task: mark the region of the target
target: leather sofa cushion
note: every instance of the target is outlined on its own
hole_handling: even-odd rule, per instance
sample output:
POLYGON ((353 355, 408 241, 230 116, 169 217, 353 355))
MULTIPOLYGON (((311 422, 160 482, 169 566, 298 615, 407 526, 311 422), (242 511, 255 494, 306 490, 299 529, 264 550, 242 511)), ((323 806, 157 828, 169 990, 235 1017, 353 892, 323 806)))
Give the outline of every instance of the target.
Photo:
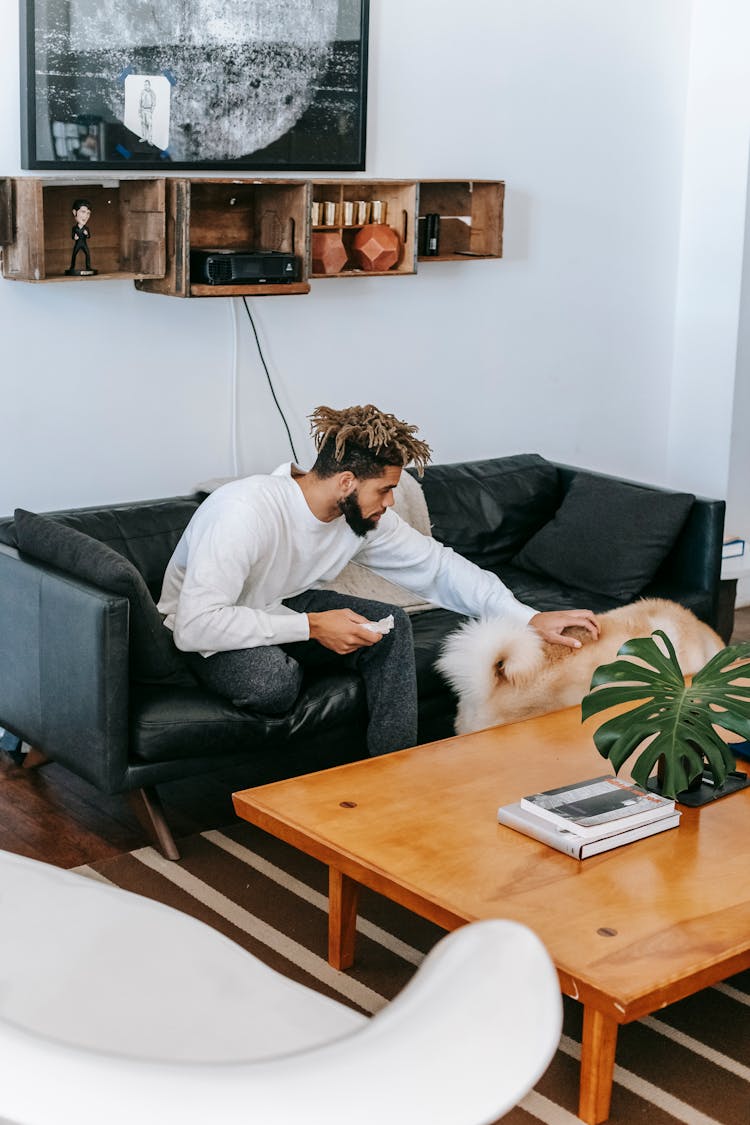
POLYGON ((581 471, 574 477, 562 503, 552 519, 533 536, 512 560, 513 564, 536 574, 549 577, 566 586, 616 599, 618 603, 629 602, 641 592, 653 578, 677 537, 695 501, 692 494, 661 491, 611 479, 605 480, 581 471))
MULTIPOLYGON (((217 756, 229 753, 252 753, 262 747, 277 747, 286 754, 287 746, 312 737, 350 740, 352 759, 363 755, 367 710, 363 680, 355 673, 344 669, 339 673, 307 674, 301 692, 292 710, 281 716, 265 716, 245 710, 199 686, 189 690, 180 687, 158 689, 148 686, 134 688, 131 700, 131 750, 134 760, 145 765, 205 757, 208 749, 217 756)), ((443 639, 465 619, 449 611, 438 609, 427 611, 411 619, 414 630, 420 718, 420 728, 429 731, 424 737, 445 737, 451 734, 455 700, 450 690, 433 666, 443 639)))
POLYGON ((522 454, 502 458, 448 465, 429 465, 425 470, 422 486, 431 519, 433 536, 483 568, 494 570, 501 563, 509 560, 534 533, 551 518, 562 496, 557 468, 538 454, 522 454))
MULTIPOLYGON (((498 570, 498 575, 519 600, 543 612, 564 609, 588 608, 597 613, 603 613, 622 604, 619 600, 589 591, 566 586, 550 577, 532 573, 510 564, 503 564, 498 570)), ((677 588, 670 585, 660 585, 655 581, 643 589, 640 596, 647 597, 659 597, 679 602, 694 613, 701 620, 713 624, 711 590, 677 588)))
POLYGON ((249 757, 257 750, 274 747, 283 756, 288 744, 316 736, 336 737, 341 727, 356 732, 358 724, 363 732, 366 719, 366 703, 362 680, 355 673, 345 672, 309 677, 293 708, 282 716, 265 716, 235 707, 231 702, 200 687, 190 690, 174 687, 156 689, 150 686, 135 687, 131 704, 131 753, 135 761, 150 764, 205 757, 208 752, 217 756, 247 752, 249 757))
POLYGON ((70 575, 127 598, 130 606, 130 669, 133 679, 144 682, 195 683, 194 679, 175 646, 170 632, 165 626, 142 576, 132 563, 115 550, 91 537, 50 517, 15 509, 15 532, 19 550, 70 575))
POLYGON ((420 706, 424 700, 450 693, 447 684, 434 667, 443 642, 448 635, 459 627, 467 619, 460 615, 442 608, 435 608, 410 617, 413 632, 418 694, 420 706))
POLYGON ((552 577, 525 570, 512 564, 507 563, 498 568, 499 577, 520 601, 535 608, 541 612, 568 609, 588 608, 597 613, 605 612, 621 604, 617 599, 577 587, 570 587, 552 577))

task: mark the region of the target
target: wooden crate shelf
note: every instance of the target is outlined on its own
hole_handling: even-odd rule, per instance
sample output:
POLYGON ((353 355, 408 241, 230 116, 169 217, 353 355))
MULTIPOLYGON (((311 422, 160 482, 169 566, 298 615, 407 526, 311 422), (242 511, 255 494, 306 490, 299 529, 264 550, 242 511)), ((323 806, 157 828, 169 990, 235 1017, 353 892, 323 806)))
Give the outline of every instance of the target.
POLYGON ((3 247, 3 276, 12 280, 86 282, 99 280, 148 278, 163 275, 165 267, 165 184, 164 179, 148 180, 78 181, 74 183, 21 177, 2 182, 0 210, 10 207, 13 213, 9 219, 0 219, 0 229, 8 240, 3 247), (90 241, 91 264, 97 275, 85 277, 66 276, 72 253, 72 203, 77 198, 86 198, 91 204, 90 241))
POLYGON ((314 278, 396 276, 416 273, 416 216, 417 186, 415 181, 385 180, 374 181, 354 180, 340 181, 313 181, 311 203, 330 204, 335 210, 335 221, 330 224, 322 222, 312 227, 312 233, 327 232, 338 232, 341 236, 347 260, 340 270, 330 273, 315 272, 312 265, 312 246, 310 262, 310 276, 314 278), (372 215, 373 203, 380 202, 385 212, 384 223, 397 233, 402 246, 398 261, 387 271, 359 269, 352 257, 352 242, 364 224, 355 221, 345 222, 343 216, 345 204, 351 204, 356 217, 356 205, 361 202, 370 210, 369 222, 378 221, 372 215))
POLYGON ((36 177, 0 177, 0 245, 3 249, 3 276, 14 280, 75 282, 130 278, 140 291, 186 298, 308 294, 311 279, 409 276, 425 261, 464 262, 502 257, 504 183, 487 180, 244 179, 228 178, 89 179, 44 180, 36 177), (295 281, 218 285, 191 273, 191 251, 229 251, 292 254, 297 265, 295 281), (79 196, 90 200, 92 209, 90 251, 96 277, 65 276, 71 260, 72 201, 79 196), (380 251, 378 236, 392 243, 389 253, 399 257, 389 268, 366 269, 351 245, 364 225, 383 222, 399 239, 381 230, 364 253, 376 265, 389 261, 380 251), (439 215, 438 254, 425 254, 418 237, 426 214, 439 215), (320 254, 320 234, 338 235, 326 255, 320 254), (371 214, 379 202, 385 218, 371 214), (326 203, 332 219, 325 223, 326 203), (319 269, 313 271, 313 249, 319 269))
POLYGON ((419 262, 440 261, 468 261, 479 258, 500 258, 502 254, 504 183, 500 181, 475 180, 471 181, 437 180, 424 180, 419 182, 419 262), (425 216, 431 213, 439 216, 438 254, 426 254, 424 246, 424 230, 425 216))
POLYGON ((305 294, 310 291, 306 268, 309 201, 309 184, 305 181, 213 179, 176 179, 168 181, 167 202, 167 267, 164 278, 136 283, 140 290, 182 297, 201 297, 279 295, 305 294), (293 283, 216 285, 191 280, 191 250, 280 251, 294 255, 298 264, 298 278, 293 283))

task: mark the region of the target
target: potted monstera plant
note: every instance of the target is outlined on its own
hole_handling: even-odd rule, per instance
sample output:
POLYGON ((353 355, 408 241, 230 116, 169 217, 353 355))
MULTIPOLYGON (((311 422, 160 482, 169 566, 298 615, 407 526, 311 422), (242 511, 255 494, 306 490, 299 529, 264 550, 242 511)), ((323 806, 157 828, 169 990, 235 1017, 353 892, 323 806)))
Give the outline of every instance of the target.
POLYGON ((635 782, 646 788, 655 769, 658 779, 650 784, 666 797, 684 797, 686 791, 696 790, 696 798, 688 803, 701 804, 727 791, 732 776, 737 789, 742 783, 742 775, 734 775, 736 762, 731 746, 720 736, 720 729, 737 737, 735 741, 750 741, 750 643, 728 646, 709 660, 687 685, 671 640, 659 629, 649 637, 630 639, 619 649, 616 661, 599 667, 592 677, 590 693, 582 700, 582 720, 619 705, 641 701, 638 705, 621 712, 599 725, 593 736, 596 747, 618 773, 631 754, 641 750, 630 771, 635 782), (706 776, 703 798, 697 795, 706 776))

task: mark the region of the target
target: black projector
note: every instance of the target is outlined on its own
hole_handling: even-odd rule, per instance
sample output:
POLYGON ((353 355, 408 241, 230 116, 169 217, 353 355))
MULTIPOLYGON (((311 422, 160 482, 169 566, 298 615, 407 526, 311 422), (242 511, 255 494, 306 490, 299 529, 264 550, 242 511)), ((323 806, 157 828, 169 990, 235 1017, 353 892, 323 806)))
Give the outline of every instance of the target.
POLYGON ((266 251, 210 249, 206 250, 192 250, 190 254, 191 283, 214 285, 269 284, 289 283, 298 280, 298 263, 295 255, 277 251, 266 251))

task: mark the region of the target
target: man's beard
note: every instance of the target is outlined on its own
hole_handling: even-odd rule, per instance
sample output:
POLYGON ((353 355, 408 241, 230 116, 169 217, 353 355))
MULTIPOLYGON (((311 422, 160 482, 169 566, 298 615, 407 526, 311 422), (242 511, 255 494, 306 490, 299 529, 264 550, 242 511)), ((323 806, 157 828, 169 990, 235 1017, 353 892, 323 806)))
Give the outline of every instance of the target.
POLYGON ((358 499, 358 494, 355 490, 338 501, 338 507, 352 531, 359 537, 363 537, 378 526, 378 518, 368 518, 364 516, 358 499))

